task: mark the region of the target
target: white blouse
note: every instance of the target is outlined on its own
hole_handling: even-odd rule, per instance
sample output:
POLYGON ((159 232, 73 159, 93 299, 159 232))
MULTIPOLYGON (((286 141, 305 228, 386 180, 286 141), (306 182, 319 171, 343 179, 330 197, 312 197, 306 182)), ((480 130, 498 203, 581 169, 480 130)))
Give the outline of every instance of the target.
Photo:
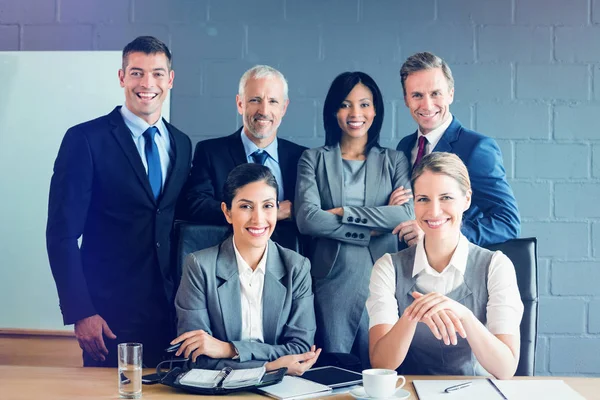
MULTIPOLYGON (((524 307, 518 289, 514 267, 509 258, 500 251, 496 251, 492 257, 488 273, 487 329, 493 334, 518 334, 524 307)), ((468 241, 465 236, 461 234, 458 245, 447 267, 440 273, 433 269, 428 263, 422 238, 417 244, 412 276, 416 278, 417 285, 426 293, 437 292, 445 295, 455 289, 463 283, 468 255, 468 241)), ((369 286, 370 292, 366 305, 369 317, 369 328, 381 324, 395 324, 399 317, 397 301, 395 297, 396 285, 396 276, 390 253, 384 255, 374 265, 369 286)))

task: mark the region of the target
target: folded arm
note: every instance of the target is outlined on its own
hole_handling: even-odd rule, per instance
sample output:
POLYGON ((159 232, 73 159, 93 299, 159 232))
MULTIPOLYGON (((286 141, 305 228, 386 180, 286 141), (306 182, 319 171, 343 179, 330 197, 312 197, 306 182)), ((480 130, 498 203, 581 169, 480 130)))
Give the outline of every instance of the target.
POLYGON ((296 221, 300 233, 316 237, 325 237, 360 246, 368 246, 370 239, 371 229, 366 226, 359 226, 346 224, 342 222, 342 217, 334 214, 322 209, 321 201, 318 184, 316 183, 315 162, 315 154, 309 151, 305 151, 299 161, 295 203, 295 211, 296 221))

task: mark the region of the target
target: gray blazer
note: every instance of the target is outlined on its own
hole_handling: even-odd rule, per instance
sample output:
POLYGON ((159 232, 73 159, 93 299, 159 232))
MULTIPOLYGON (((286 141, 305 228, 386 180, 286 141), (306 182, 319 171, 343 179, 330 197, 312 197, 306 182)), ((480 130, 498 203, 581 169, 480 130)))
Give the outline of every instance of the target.
POLYGON ((344 207, 344 216, 340 217, 324 211, 345 205, 343 185, 343 167, 340 146, 336 145, 306 150, 299 160, 295 202, 295 216, 299 231, 303 234, 313 236, 311 259, 320 261, 313 264, 312 275, 316 278, 322 278, 328 275, 337 257, 341 242, 362 246, 368 246, 374 261, 387 252, 397 252, 398 238, 390 233, 400 222, 414 219, 413 200, 400 206, 387 206, 391 192, 400 186, 410 189, 409 164, 403 153, 382 147, 374 147, 368 152, 366 163, 366 174, 365 207, 344 207), (370 236, 373 230, 386 232, 378 236, 370 236))
POLYGON ((182 279, 175 300, 178 322, 178 334, 201 329, 220 340, 233 343, 239 353, 239 360, 221 359, 212 359, 208 357, 199 357, 194 366, 198 368, 218 369, 228 366, 239 369, 261 366, 267 361, 271 361, 288 354, 298 354, 308 351, 313 343, 316 328, 313 297, 310 274, 310 263, 308 259, 269 240, 263 291, 263 332, 265 343, 241 340, 242 325, 240 287, 238 269, 231 236, 219 245, 192 253, 185 259, 182 279))

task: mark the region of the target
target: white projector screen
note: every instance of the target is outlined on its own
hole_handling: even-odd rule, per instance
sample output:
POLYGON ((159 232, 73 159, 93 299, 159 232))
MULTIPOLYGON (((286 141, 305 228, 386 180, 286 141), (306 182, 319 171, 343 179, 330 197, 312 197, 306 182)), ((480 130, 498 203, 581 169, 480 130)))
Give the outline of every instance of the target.
MULTIPOLYGON (((117 76, 121 63, 121 51, 105 52, 0 52, 0 79, 4 79, 6 89, 0 99, 0 328, 60 330, 72 330, 72 326, 63 327, 57 293, 48 262, 45 244, 45 232, 49 186, 53 165, 62 139, 68 127, 109 113, 115 106, 123 103, 124 95, 117 76)), ((163 107, 163 115, 168 121, 170 107, 168 97, 163 107)))

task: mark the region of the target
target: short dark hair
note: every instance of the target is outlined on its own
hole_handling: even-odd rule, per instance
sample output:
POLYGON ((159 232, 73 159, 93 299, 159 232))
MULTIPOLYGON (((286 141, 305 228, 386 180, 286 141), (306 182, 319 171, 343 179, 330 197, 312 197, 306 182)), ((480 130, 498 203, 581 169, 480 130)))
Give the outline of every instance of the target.
POLYGON ((127 64, 127 58, 129 54, 136 52, 140 52, 148 55, 161 53, 166 55, 169 71, 171 68, 172 55, 165 43, 152 36, 139 36, 124 47, 122 54, 122 67, 125 71, 127 64))
POLYGON ((441 68, 442 71, 448 83, 449 90, 450 89, 454 88, 454 79, 450 67, 441 57, 429 52, 420 52, 422 53, 417 53, 411 56, 405 61, 400 70, 401 81, 404 95, 406 95, 405 82, 409 75, 418 71, 437 68, 441 68))
POLYGON ((372 124, 368 132, 368 139, 366 147, 366 153, 374 146, 379 146, 379 138, 384 116, 384 106, 381 92, 374 80, 368 74, 361 72, 344 72, 335 78, 330 87, 325 100, 323 111, 323 118, 325 133, 325 144, 331 146, 339 144, 342 135, 342 131, 337 120, 337 114, 342 103, 355 86, 360 83, 364 85, 371 91, 373 98, 374 106, 376 113, 372 124))
POLYGON ((277 182, 273 174, 269 168, 260 164, 252 163, 245 163, 239 165, 232 170, 229 173, 223 187, 223 201, 226 205, 227 209, 231 209, 233 200, 239 189, 248 184, 256 182, 263 181, 269 186, 275 189, 277 201, 278 186, 277 182))

